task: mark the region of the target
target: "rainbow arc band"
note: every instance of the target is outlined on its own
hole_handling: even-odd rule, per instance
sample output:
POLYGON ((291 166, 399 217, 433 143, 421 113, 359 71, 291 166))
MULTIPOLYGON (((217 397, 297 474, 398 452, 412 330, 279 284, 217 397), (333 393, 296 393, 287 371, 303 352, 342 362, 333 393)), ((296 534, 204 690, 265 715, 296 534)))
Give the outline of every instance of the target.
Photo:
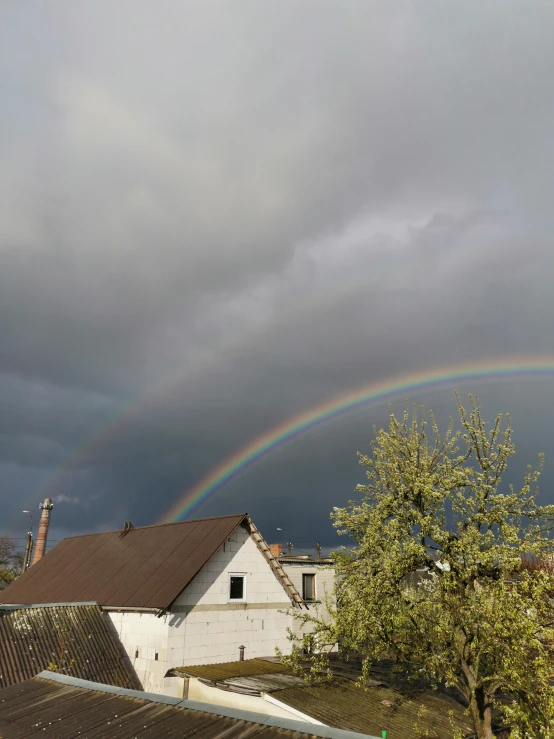
POLYGON ((479 381, 510 378, 522 379, 540 376, 554 377, 554 355, 533 355, 516 357, 492 358, 463 364, 444 366, 436 369, 407 374, 390 379, 373 382, 316 405, 288 419, 265 432, 225 459, 190 489, 185 491, 158 523, 174 522, 184 519, 232 480, 262 459, 316 426, 328 423, 359 408, 394 398, 403 394, 432 389, 470 380, 479 381))

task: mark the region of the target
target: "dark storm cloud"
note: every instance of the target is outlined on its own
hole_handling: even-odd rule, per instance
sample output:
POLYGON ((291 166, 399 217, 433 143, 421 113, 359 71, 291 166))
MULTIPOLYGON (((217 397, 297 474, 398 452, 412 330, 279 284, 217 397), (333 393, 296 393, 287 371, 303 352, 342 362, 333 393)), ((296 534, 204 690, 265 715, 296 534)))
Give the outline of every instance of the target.
MULTIPOLYGON (((554 99, 550 93, 554 53, 554 14, 550 3, 472 2, 245 2, 240 4, 121 1, 96 2, 14 3, 1 10, 0 48, 2 135, 0 142, 0 474, 9 527, 18 510, 47 493, 58 496, 56 516, 61 532, 156 520, 179 495, 228 454, 301 409, 375 379, 483 357, 552 352, 552 212, 554 99), (110 429, 109 422, 133 409, 110 429)), ((335 501, 344 502, 358 478, 354 451, 366 438, 369 418, 341 425, 340 442, 330 432, 283 451, 235 482, 205 508, 212 513, 248 506, 267 524, 287 506, 293 535, 312 541, 335 501), (321 489, 319 498, 298 492, 321 489)), ((550 436, 544 428, 533 430, 534 411, 519 407, 527 447, 550 436)), ((503 409, 523 398, 537 403, 538 391, 493 388, 503 409)))

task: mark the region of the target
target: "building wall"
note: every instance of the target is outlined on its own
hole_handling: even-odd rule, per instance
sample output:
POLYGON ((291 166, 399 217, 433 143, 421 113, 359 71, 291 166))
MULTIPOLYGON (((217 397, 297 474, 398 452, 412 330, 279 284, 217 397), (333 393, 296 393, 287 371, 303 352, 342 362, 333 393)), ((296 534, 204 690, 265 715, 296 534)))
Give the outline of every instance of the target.
POLYGON ((197 678, 189 678, 188 699, 190 700, 228 707, 234 708, 238 710, 246 710, 255 712, 270 716, 282 717, 291 720, 302 720, 294 713, 284 707, 281 707, 269 702, 263 696, 251 696, 223 690, 203 684, 197 678))
POLYGON ((169 628, 168 624, 169 616, 158 617, 152 613, 144 613, 105 611, 103 616, 116 632, 122 647, 145 691, 157 693, 163 692, 163 688, 169 686, 164 680, 164 676, 167 670, 167 649, 169 628))
MULTIPOLYGON (((281 566, 301 596, 303 595, 303 585, 302 578, 303 574, 311 574, 315 575, 315 589, 316 601, 308 604, 310 614, 324 621, 329 621, 330 615, 326 600, 329 595, 332 604, 334 600, 333 595, 335 572, 332 567, 321 565, 316 565, 312 562, 300 563, 287 563, 281 562, 281 566)), ((297 622, 294 622, 291 627, 294 634, 299 636, 303 633, 309 633, 313 627, 309 623, 303 626, 297 622)))
POLYGON ((320 617, 328 617, 329 613, 325 604, 326 596, 333 596, 335 572, 333 568, 328 566, 315 565, 312 561, 305 563, 281 563, 283 569, 301 596, 303 587, 302 578, 302 574, 315 574, 316 602, 308 604, 310 611, 312 611, 320 617))
POLYGON ((181 678, 165 678, 170 669, 182 666, 239 660, 239 646, 245 646, 245 659, 274 655, 277 646, 285 653, 290 653, 291 645, 287 637, 287 627, 292 626, 292 617, 286 613, 292 604, 286 592, 248 532, 240 526, 201 570, 176 600, 169 613, 159 618, 154 613, 141 613, 106 611, 105 616, 116 632, 124 650, 145 690, 179 697, 182 684, 181 678), (246 574, 246 603, 228 603, 229 573, 246 574))
POLYGON ((247 531, 240 526, 196 576, 174 604, 169 625, 169 658, 173 667, 239 660, 239 646, 245 646, 245 659, 275 655, 276 646, 288 654, 291 645, 287 637, 287 629, 291 624, 291 617, 286 612, 291 606, 291 602, 283 586, 275 576, 263 555, 247 531), (229 603, 229 573, 246 574, 246 603, 229 603))

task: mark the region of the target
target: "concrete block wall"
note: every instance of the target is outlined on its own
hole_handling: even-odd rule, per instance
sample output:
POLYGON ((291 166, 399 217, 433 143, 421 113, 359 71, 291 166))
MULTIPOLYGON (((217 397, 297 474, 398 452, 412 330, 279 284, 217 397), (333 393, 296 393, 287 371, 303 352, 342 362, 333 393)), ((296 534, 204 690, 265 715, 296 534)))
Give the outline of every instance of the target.
POLYGON ((287 636, 287 629, 291 624, 291 617, 285 612, 292 606, 289 597, 248 532, 240 526, 197 575, 175 603, 170 621, 170 658, 175 666, 186 666, 200 663, 204 664, 238 660, 240 646, 245 645, 245 659, 273 655, 277 646, 287 654, 291 646, 287 636), (244 574, 246 578, 246 603, 229 602, 229 573, 244 574))
POLYGON ((164 676, 167 670, 168 636, 168 615, 158 619, 154 613, 144 613, 105 611, 104 616, 117 633, 119 640, 145 691, 161 693, 164 686, 164 676))

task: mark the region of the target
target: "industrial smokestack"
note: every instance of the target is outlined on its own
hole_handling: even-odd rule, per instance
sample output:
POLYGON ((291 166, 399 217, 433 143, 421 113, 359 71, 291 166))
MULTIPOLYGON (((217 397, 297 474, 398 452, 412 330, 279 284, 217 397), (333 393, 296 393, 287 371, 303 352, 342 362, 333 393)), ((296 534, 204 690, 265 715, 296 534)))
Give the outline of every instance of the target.
POLYGON ((40 504, 40 508, 42 511, 33 561, 33 566, 41 559, 45 552, 46 547, 48 530, 51 510, 53 509, 53 504, 51 498, 46 498, 44 503, 40 504))

